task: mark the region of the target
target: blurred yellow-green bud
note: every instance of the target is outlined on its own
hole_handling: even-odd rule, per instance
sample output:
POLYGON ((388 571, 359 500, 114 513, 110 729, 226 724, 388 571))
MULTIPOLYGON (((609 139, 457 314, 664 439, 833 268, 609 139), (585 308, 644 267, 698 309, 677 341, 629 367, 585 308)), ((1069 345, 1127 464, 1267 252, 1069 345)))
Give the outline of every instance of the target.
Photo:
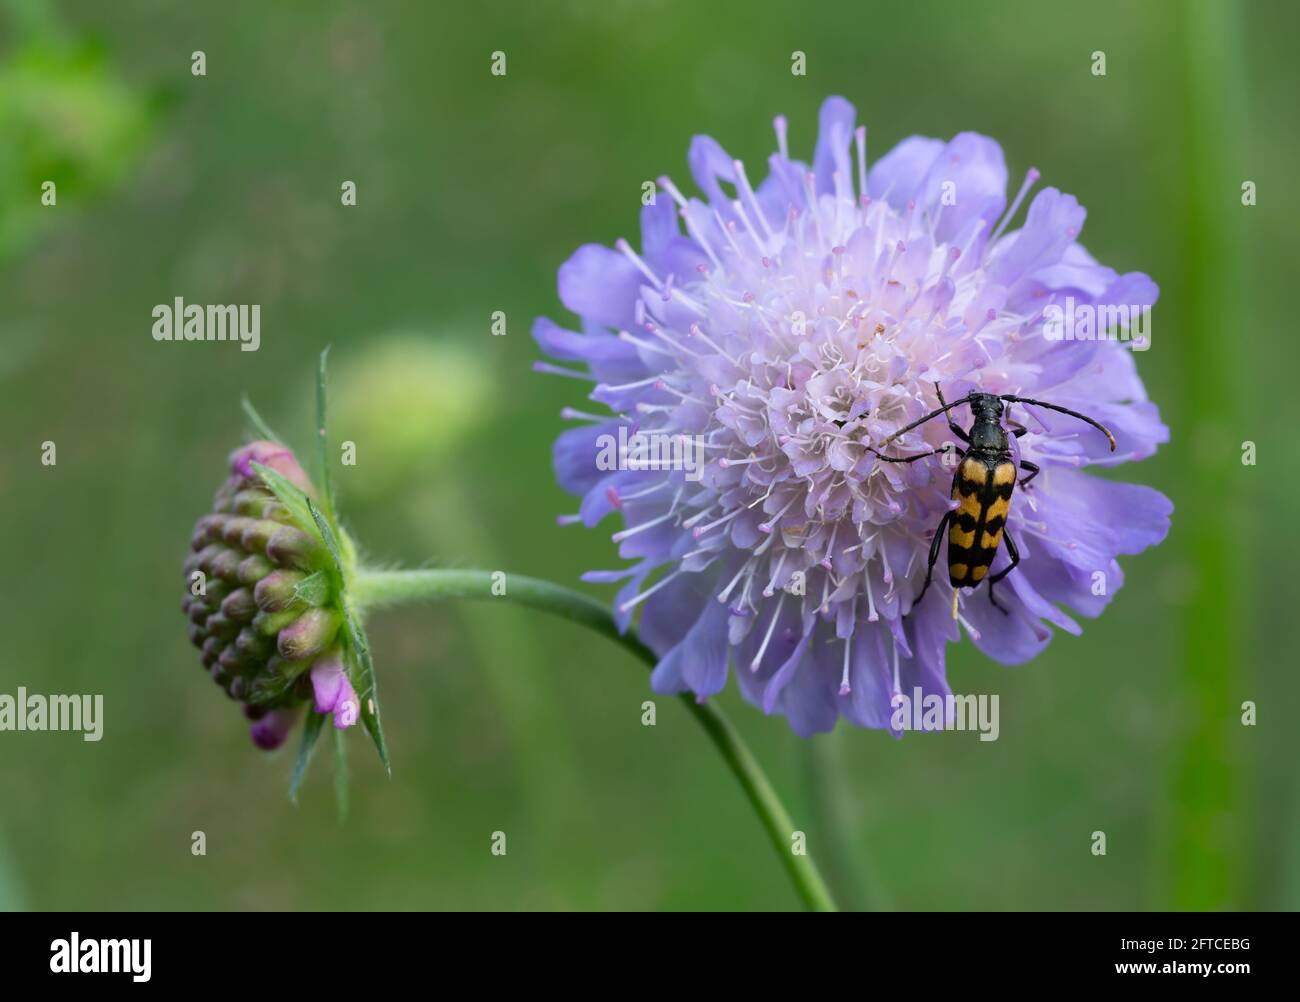
POLYGON ((332 426, 346 447, 349 441, 354 444, 356 465, 364 469, 365 476, 348 479, 348 494, 364 499, 382 496, 404 483, 442 468, 448 459, 478 427, 491 418, 492 376, 480 353, 450 342, 414 334, 388 336, 372 344, 336 376, 331 393, 332 426))

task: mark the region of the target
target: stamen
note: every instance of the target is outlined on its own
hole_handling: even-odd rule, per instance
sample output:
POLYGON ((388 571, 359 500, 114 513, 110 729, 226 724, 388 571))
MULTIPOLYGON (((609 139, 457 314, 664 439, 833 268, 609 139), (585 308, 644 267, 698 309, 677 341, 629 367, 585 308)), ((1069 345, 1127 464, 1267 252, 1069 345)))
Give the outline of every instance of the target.
POLYGON ((704 534, 721 525, 729 521, 742 513, 745 509, 737 508, 726 515, 704 526, 699 527, 692 530, 693 538, 698 539, 704 534))
POLYGON ((684 572, 679 568, 666 576, 654 585, 619 606, 620 612, 626 612, 652 595, 682 573, 684 572))
POLYGON ((864 571, 864 578, 865 580, 869 607, 868 614, 868 622, 874 622, 878 621, 878 614, 874 602, 874 597, 869 565, 864 571))
POLYGON ((596 377, 590 373, 571 370, 542 361, 534 361, 533 370, 537 372, 562 376, 582 380, 594 382, 596 377))
POLYGON ((1039 170, 1030 167, 1020 188, 1011 205, 995 229, 986 246, 991 247, 999 238, 1019 209, 1027 193, 1040 176, 1039 170))
POLYGON ((656 179, 657 185, 665 190, 679 207, 685 208, 687 204, 687 200, 668 176, 664 175, 656 179))
POLYGON ((788 593, 783 591, 777 605, 763 641, 750 666, 752 672, 757 671, 761 664, 762 660, 772 636, 783 605, 788 593))
POLYGON ((621 542, 633 536, 662 523, 674 517, 674 512, 671 510, 665 514, 633 527, 612 534, 611 539, 615 542, 621 542))
POLYGON ((746 572, 751 570, 755 563, 754 559, 750 559, 743 564, 723 591, 716 596, 719 602, 725 603, 731 592, 739 580, 746 572))
POLYGON ((780 558, 775 568, 771 573, 767 587, 763 590, 763 595, 770 598, 775 593, 776 587, 776 582, 780 575, 781 570, 790 552, 788 548, 783 550, 780 558))
POLYGON ((857 159, 859 199, 867 199, 866 148, 866 142, 867 130, 865 126, 859 126, 855 131, 855 139, 857 159))
POLYGON ((662 289, 663 285, 662 281, 649 267, 640 256, 635 252, 624 238, 618 238, 615 243, 615 247, 636 266, 639 271, 649 280, 656 290, 662 289))
POLYGON ((619 416, 613 415, 598 415, 581 411, 567 406, 561 409, 560 415, 563 420, 577 420, 598 423, 603 423, 614 419, 619 416))
POLYGON ((788 160, 789 156, 787 137, 787 121, 784 115, 777 115, 773 121, 773 126, 777 137, 778 147, 781 157, 788 160))
POLYGON ((661 376, 655 375, 639 381, 619 385, 599 384, 596 389, 601 392, 619 392, 651 386, 661 379, 661 376))
POLYGON ((755 218, 761 226, 769 240, 773 237, 772 231, 768 225, 764 214, 758 202, 754 191, 747 177, 743 164, 740 160, 735 160, 732 165, 736 173, 742 194, 746 197, 753 212, 755 218))
POLYGON ((766 522, 759 524, 758 528, 761 532, 768 533, 772 533, 778 521, 793 504, 799 499, 795 496, 782 508, 766 522))

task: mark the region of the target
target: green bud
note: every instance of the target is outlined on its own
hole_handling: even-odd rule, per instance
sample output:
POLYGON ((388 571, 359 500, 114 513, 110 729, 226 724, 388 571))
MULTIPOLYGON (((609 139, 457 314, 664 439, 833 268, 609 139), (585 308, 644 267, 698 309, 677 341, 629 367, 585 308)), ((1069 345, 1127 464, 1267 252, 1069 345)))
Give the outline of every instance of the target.
POLYGON ((228 639, 234 636, 242 626, 242 624, 228 618, 220 611, 209 616, 204 625, 211 635, 228 639))
POLYGON ((276 613, 260 612, 254 617, 251 625, 255 631, 265 636, 273 637, 297 618, 298 613, 294 611, 285 611, 276 613))
POLYGON ((237 514, 255 519, 262 519, 267 506, 274 503, 274 497, 262 489, 242 490, 235 494, 233 500, 233 508, 237 514))
POLYGON ((240 652, 234 644, 228 644, 222 651, 218 658, 218 664, 229 673, 236 674, 240 673, 253 666, 253 660, 240 652))
POLYGON ((249 517, 237 516, 227 520, 221 530, 221 538, 227 545, 238 548, 241 544, 243 532, 255 521, 249 517))
POLYGON ((306 533, 292 526, 282 526, 271 537, 266 546, 267 556, 277 565, 294 567, 299 569, 310 570, 321 565, 324 557, 324 550, 317 541, 306 533))
POLYGON ((274 571, 258 582, 254 592, 257 606, 260 610, 268 612, 279 612, 289 608, 295 601, 295 594, 298 584, 305 578, 301 572, 281 569, 274 571))
POLYGON ((197 550, 221 538, 221 532, 225 519, 223 515, 211 514, 203 517, 196 524, 191 542, 192 548, 197 550))
POLYGON ((259 581, 272 571, 274 567, 267 558, 257 552, 245 558, 240 564, 238 571, 238 577, 241 584, 248 586, 256 585, 259 581))
POLYGON ((243 558, 243 554, 239 551, 232 549, 225 549, 214 557, 210 565, 210 572, 213 576, 232 583, 238 582, 238 568, 243 558))
POLYGON ((272 536, 282 527, 282 523, 269 519, 259 519, 251 522, 241 538, 240 544, 243 550, 252 554, 265 553, 267 545, 272 536))
POLYGON ((281 630, 277 638, 277 645, 280 655, 287 660, 300 660, 314 657, 331 644, 341 624, 341 617, 337 611, 331 608, 314 608, 306 611, 290 625, 281 630))
POLYGON ((246 588, 239 588, 228 595, 221 604, 222 615, 234 621, 245 622, 250 620, 258 613, 258 608, 252 589, 246 588))
POLYGON ((275 641, 270 637, 259 633, 251 627, 246 627, 240 631, 235 640, 235 646, 244 656, 264 663, 275 653, 276 647, 275 641))
POLYGON ((201 651, 203 666, 210 669, 216 662, 224 646, 225 642, 220 638, 216 636, 209 636, 204 642, 201 651))

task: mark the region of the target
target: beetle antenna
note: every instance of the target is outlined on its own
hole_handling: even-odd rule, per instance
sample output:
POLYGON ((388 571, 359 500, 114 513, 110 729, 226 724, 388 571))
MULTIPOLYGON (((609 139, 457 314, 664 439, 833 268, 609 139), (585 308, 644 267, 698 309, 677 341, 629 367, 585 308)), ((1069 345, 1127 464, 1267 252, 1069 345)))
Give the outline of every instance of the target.
POLYGON ((1000 397, 1004 400, 1010 402, 1018 402, 1042 407, 1063 413, 1081 420, 1093 426, 1103 432, 1107 438, 1112 452, 1116 450, 1116 441, 1110 430, 1094 419, 1074 410, 1039 400, 1007 394, 1000 397))
POLYGON ((968 396, 959 400, 948 403, 906 426, 898 430, 883 440, 879 445, 883 446, 902 435, 928 421, 970 401, 970 397, 968 396))

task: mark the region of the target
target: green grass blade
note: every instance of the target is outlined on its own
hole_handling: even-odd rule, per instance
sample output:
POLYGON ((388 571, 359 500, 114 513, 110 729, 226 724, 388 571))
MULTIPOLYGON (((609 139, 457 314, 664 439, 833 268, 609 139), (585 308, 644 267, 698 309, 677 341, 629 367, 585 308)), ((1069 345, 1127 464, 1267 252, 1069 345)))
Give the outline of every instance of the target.
POLYGON ((316 424, 319 471, 322 501, 322 506, 326 515, 331 522, 336 520, 331 471, 330 448, 327 426, 327 361, 330 348, 326 347, 320 354, 318 366, 316 393, 316 424))
POLYGON ((333 731, 334 737, 335 769, 335 792, 338 814, 340 822, 346 822, 350 808, 350 777, 348 767, 346 746, 343 730, 335 728, 333 731))
POLYGON ((313 753, 327 714, 316 713, 309 708, 299 750, 291 778, 289 790, 289 799, 296 805, 298 791, 312 757, 313 753))
POLYGON ((242 408, 253 429, 260 438, 282 444, 283 440, 271 429, 254 407, 250 400, 245 396, 241 401, 242 408))

